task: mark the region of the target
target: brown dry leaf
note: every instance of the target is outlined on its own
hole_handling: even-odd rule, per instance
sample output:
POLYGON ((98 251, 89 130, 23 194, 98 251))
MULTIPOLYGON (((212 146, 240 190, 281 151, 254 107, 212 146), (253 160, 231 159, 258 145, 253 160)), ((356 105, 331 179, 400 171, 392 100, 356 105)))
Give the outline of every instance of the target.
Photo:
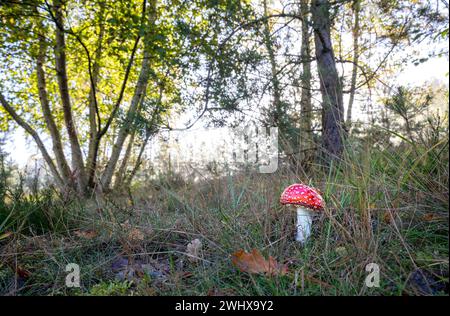
POLYGON ((244 272, 257 274, 278 275, 285 275, 287 272, 287 266, 279 264, 273 257, 269 256, 268 260, 265 259, 257 249, 253 249, 251 253, 248 253, 241 249, 236 252, 232 255, 232 263, 240 270, 244 272))
POLYGON ((78 237, 88 239, 92 239, 96 237, 97 235, 98 234, 94 231, 92 230, 80 231, 82 230, 78 230, 73 233, 78 237))
POLYGON ((383 221, 387 224, 391 224, 394 220, 392 214, 389 212, 385 212, 385 214, 383 216, 383 221))

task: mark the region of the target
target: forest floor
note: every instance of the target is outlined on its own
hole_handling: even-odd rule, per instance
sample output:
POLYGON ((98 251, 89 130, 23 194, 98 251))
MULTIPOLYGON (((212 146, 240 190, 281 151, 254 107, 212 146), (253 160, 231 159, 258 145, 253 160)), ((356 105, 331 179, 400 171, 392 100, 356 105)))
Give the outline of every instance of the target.
POLYGON ((244 174, 207 179, 194 183, 168 177, 132 189, 130 193, 83 201, 57 199, 50 189, 34 194, 12 191, 8 193, 8 208, 3 208, 0 225, 0 294, 5 295, 448 295, 448 187, 438 175, 419 174, 419 169, 388 167, 380 161, 360 162, 325 171, 318 165, 307 173, 316 175, 308 178, 303 173, 281 170, 274 174, 244 174), (312 236, 304 246, 295 241, 295 212, 293 208, 279 205, 280 194, 285 187, 296 182, 306 182, 321 190, 327 203, 325 211, 314 219, 312 236), (280 264, 286 264, 287 273, 271 275, 250 273, 240 270, 233 264, 232 255, 242 249, 249 252, 256 248, 266 259, 270 256, 280 264), (66 287, 66 265, 75 262, 80 268, 80 287, 66 287), (369 287, 365 282, 371 270, 366 267, 373 262, 379 267, 379 284, 369 287))

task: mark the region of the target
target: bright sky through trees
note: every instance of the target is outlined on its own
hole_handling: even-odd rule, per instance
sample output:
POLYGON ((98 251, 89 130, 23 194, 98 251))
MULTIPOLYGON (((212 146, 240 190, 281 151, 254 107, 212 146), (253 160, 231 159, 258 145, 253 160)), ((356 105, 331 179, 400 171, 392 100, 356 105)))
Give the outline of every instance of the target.
MULTIPOLYGON (((418 86, 431 81, 436 80, 443 83, 448 83, 448 78, 449 60, 445 57, 436 57, 416 66, 411 64, 404 69, 394 80, 396 84, 418 86)), ((33 142, 29 140, 29 137, 25 137, 25 134, 22 129, 17 129, 14 133, 10 135, 5 147, 6 151, 10 153, 10 156, 13 161, 20 166, 23 167, 34 158, 39 158, 40 156, 37 148, 33 142)), ((355 117, 362 117, 366 114, 360 112, 360 108, 357 104, 355 107, 355 117)), ((440 46, 444 45, 448 45, 448 43, 440 43, 440 46)))

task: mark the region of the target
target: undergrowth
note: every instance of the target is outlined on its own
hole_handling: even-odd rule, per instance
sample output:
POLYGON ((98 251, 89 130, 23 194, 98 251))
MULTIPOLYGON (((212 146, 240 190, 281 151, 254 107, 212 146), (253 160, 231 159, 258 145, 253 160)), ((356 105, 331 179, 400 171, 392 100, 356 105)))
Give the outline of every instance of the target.
POLYGON ((379 148, 373 144, 361 143, 350 146, 342 160, 328 165, 310 164, 307 171, 282 164, 274 174, 238 173, 206 178, 196 182, 167 177, 136 185, 127 193, 117 193, 84 201, 63 198, 54 190, 47 188, 33 192, 27 191, 21 181, 14 185, 4 183, 0 190, 0 293, 4 295, 446 295, 448 289, 448 137, 428 149, 407 143, 399 147, 379 148), (304 246, 295 242, 295 213, 293 209, 279 204, 279 196, 283 189, 294 182, 304 182, 318 188, 323 193, 327 206, 314 220, 312 236, 304 246), (288 266, 288 273, 283 276, 254 275, 239 271, 231 264, 230 255, 240 249, 249 251, 254 248, 288 266), (67 263, 77 263, 80 267, 80 288, 65 287, 67 263), (381 271, 379 287, 366 287, 366 265, 376 263, 381 271), (197 238, 203 244, 195 261, 187 255, 187 244, 197 238))

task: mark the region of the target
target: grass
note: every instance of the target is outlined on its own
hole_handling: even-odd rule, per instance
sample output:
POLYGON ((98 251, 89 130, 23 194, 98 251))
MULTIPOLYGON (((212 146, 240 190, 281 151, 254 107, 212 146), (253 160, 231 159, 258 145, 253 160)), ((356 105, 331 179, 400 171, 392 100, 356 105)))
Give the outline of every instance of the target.
POLYGON ((242 173, 207 179, 194 183, 163 177, 150 183, 137 185, 128 194, 109 196, 89 201, 65 201, 49 189, 31 194, 19 193, 13 190, 6 192, 0 210, 0 235, 13 232, 0 238, 0 293, 4 295, 448 295, 448 137, 433 147, 380 148, 366 143, 350 149, 340 162, 327 167, 319 164, 310 166, 307 178, 304 172, 296 173, 282 164, 275 174, 242 173), (307 182, 323 191, 327 206, 325 212, 315 218, 312 238, 303 246, 295 242, 295 215, 293 210, 278 203, 282 189, 293 182, 307 182), (272 256, 279 262, 288 264, 288 275, 270 277, 239 272, 231 263, 230 255, 240 249, 248 250, 257 248, 266 256, 272 256), (77 263, 81 270, 81 288, 69 288, 64 285, 67 263, 77 263), (380 287, 365 286, 366 265, 372 262, 380 267, 380 287), (203 244, 197 261, 190 260, 185 247, 196 237, 203 244))

